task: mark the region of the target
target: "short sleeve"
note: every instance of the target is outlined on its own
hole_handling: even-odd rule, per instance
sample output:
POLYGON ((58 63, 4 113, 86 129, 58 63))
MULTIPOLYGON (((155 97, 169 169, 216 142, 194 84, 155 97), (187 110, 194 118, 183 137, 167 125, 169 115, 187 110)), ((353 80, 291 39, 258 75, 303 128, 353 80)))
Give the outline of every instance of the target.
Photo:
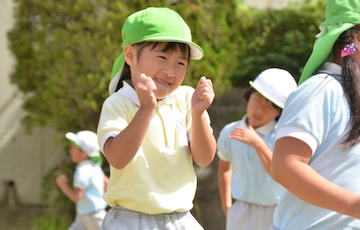
MULTIPOLYGON (((306 81, 296 90, 290 95, 286 103, 283 111, 276 128, 276 139, 286 136, 291 136, 290 131, 293 130, 300 130, 307 135, 311 135, 314 139, 310 142, 303 141, 307 143, 312 149, 314 148, 313 144, 315 141, 319 145, 328 138, 329 133, 339 120, 336 115, 339 106, 344 106, 344 97, 342 88, 339 82, 332 76, 324 74, 320 74, 312 77, 306 81), (288 130, 288 133, 284 133, 284 130, 288 130)), ((310 140, 313 138, 306 138, 310 140)))
POLYGON ((85 190, 86 187, 88 187, 91 181, 91 173, 87 172, 86 167, 80 167, 76 169, 74 173, 73 186, 74 187, 79 188, 85 190))
POLYGON ((106 138, 116 135, 126 128, 132 118, 131 114, 125 112, 132 111, 137 111, 133 109, 130 110, 125 107, 127 106, 131 106, 132 103, 126 103, 129 99, 124 98, 120 99, 118 98, 122 96, 118 94, 114 94, 107 98, 103 104, 101 112, 97 130, 98 140, 101 151, 104 153, 103 149, 105 141, 106 143, 106 138))
POLYGON ((230 151, 230 140, 229 135, 234 123, 233 123, 226 125, 220 132, 217 141, 217 154, 220 159, 224 161, 230 161, 229 158, 228 154, 230 151))

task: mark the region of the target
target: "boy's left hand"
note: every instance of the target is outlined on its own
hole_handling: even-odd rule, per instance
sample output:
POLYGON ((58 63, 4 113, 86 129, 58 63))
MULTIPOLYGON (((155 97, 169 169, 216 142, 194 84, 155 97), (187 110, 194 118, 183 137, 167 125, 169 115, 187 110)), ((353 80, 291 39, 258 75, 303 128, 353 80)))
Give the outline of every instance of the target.
POLYGON ((209 108, 213 101, 215 96, 213 89, 212 80, 208 79, 203 76, 204 77, 201 77, 195 89, 195 91, 192 97, 192 108, 193 112, 200 114, 201 114, 206 110, 209 108))

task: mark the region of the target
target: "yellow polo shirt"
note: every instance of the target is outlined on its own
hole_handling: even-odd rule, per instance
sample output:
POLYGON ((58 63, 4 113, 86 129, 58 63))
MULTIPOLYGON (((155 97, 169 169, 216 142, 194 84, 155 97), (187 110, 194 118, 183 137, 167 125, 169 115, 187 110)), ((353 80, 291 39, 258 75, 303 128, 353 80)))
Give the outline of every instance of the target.
MULTIPOLYGON (((158 106, 145 136, 142 144, 134 158, 123 169, 119 170, 110 166, 110 178, 108 188, 105 195, 105 199, 111 207, 119 205, 128 209, 149 214, 156 214, 189 211, 193 206, 193 200, 195 195, 197 180, 188 146, 191 128, 191 100, 194 89, 188 86, 180 86, 178 89, 164 99, 158 102, 158 106)), ((125 128, 129 124, 139 108, 139 100, 135 91, 131 86, 124 82, 124 87, 106 99, 103 105, 98 126, 98 135, 100 146, 103 153, 103 145, 109 137, 115 136, 125 128)))

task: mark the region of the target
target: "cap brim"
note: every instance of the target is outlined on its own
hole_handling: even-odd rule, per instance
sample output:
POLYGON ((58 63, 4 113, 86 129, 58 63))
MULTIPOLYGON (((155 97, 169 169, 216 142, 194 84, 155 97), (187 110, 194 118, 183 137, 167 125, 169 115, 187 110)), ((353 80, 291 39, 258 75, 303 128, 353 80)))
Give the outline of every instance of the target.
POLYGON ((65 134, 65 136, 71 143, 77 145, 75 146, 79 146, 79 145, 76 134, 72 133, 73 132, 69 132, 65 134))
POLYGON ((249 81, 250 86, 256 90, 258 92, 264 97, 282 109, 283 109, 284 105, 278 101, 273 97, 266 93, 261 89, 255 86, 254 82, 253 81, 249 81))
POLYGON ((142 42, 174 42, 183 43, 189 45, 190 49, 190 58, 195 60, 199 60, 200 59, 204 56, 204 52, 202 48, 197 44, 184 39, 179 39, 178 37, 160 36, 155 36, 157 37, 153 37, 146 39, 142 40, 142 42))

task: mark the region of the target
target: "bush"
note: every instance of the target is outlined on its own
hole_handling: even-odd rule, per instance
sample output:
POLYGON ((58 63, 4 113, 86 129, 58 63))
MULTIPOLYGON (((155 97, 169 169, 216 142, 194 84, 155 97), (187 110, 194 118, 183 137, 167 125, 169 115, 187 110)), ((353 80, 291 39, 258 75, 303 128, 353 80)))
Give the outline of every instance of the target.
MULTIPOLYGON (((16 24, 9 34, 10 47, 18 61, 11 79, 24 94, 24 108, 27 114, 23 122, 28 129, 37 126, 48 126, 58 131, 61 139, 65 131, 87 129, 95 131, 102 103, 108 95, 107 89, 113 62, 121 50, 121 39, 120 32, 122 24, 127 16, 137 10, 150 6, 166 6, 177 10, 188 23, 193 33, 193 40, 204 48, 205 56, 203 60, 191 62, 185 84, 195 86, 199 78, 204 75, 212 79, 217 97, 234 86, 248 86, 248 81, 255 78, 264 68, 277 67, 288 69, 297 79, 306 60, 311 52, 314 36, 318 31, 317 27, 324 15, 325 2, 320 0, 309 0, 293 5, 288 9, 263 11, 247 7, 239 1, 191 0, 177 0, 167 1, 163 0, 135 1, 126 0, 122 1, 100 0, 89 1, 83 0, 44 1, 40 0, 24 1, 18 0, 15 11, 16 24)), ((54 214, 53 208, 45 219, 39 219, 34 222, 36 226, 60 224, 68 220, 54 214)), ((52 180, 57 170, 51 170, 44 180, 45 198, 50 199, 47 193, 56 189, 52 180)), ((64 208, 71 212, 72 207, 66 199, 64 208)), ((65 197, 59 195, 57 198, 64 201, 65 197)), ((71 163, 67 167, 72 168, 71 163)))
POLYGON ((282 68, 287 70, 298 80, 303 67, 311 53, 316 34, 319 32, 318 26, 324 17, 325 1, 309 0, 302 3, 292 4, 289 8, 281 10, 268 10, 264 11, 243 7, 239 9, 237 16, 239 19, 239 28, 242 38, 245 42, 242 51, 242 56, 238 61, 235 71, 231 77, 232 86, 248 86, 249 80, 253 80, 260 72, 267 68, 274 67, 282 68))

